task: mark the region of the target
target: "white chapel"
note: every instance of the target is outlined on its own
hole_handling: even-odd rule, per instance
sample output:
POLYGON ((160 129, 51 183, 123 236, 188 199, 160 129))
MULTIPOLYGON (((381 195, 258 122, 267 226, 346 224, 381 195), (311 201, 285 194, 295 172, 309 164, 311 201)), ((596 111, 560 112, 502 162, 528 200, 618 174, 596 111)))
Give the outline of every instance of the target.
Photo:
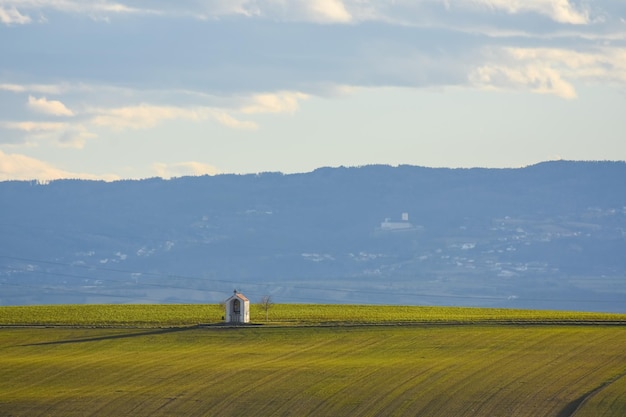
POLYGON ((237 290, 235 290, 232 296, 228 298, 225 302, 225 321, 228 323, 249 323, 250 317, 250 303, 249 299, 242 294, 237 292, 237 290))

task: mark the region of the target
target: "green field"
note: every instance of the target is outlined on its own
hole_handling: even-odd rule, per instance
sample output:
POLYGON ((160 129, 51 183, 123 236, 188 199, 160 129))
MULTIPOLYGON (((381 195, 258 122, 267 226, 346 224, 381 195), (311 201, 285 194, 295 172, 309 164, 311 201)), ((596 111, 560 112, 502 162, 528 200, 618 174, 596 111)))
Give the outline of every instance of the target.
MULTIPOLYGON (((385 305, 358 305, 276 304, 270 308, 268 317, 271 324, 287 325, 292 324, 305 325, 325 323, 337 324, 367 323, 371 324, 452 322, 459 323, 519 323, 552 322, 562 323, 575 322, 621 322, 626 324, 626 314, 620 314, 553 311, 497 309, 460 307, 391 306, 385 305)), ((0 325, 35 325, 118 326, 145 327, 186 326, 221 323, 224 313, 223 308, 215 304, 161 304, 157 305, 65 305, 0 307, 0 325)), ((253 305, 251 309, 251 322, 266 324, 265 313, 259 306, 253 305)))
MULTIPOLYGON (((408 312, 396 312, 396 308, 355 306, 275 306, 270 311, 271 325, 234 327, 196 326, 221 312, 218 306, 130 306, 136 317, 121 319, 125 314, 94 320, 94 311, 123 311, 125 306, 0 307, 0 324, 57 324, 39 317, 41 307, 70 327, 0 327, 0 416, 234 416, 241 415, 262 416, 571 416, 614 416, 626 416, 626 327, 623 315, 605 315, 473 309, 408 308, 408 312), (160 316, 162 309, 187 310, 189 315, 182 318, 160 316), (133 325, 147 323, 145 327, 96 328, 80 327, 81 322, 89 326, 133 325), (350 315, 357 311, 364 313, 351 322, 350 315), (19 322, 29 316, 42 321, 19 322), (458 316, 470 309, 474 316, 458 316)), ((265 317, 259 312, 253 319, 263 323, 265 317)))

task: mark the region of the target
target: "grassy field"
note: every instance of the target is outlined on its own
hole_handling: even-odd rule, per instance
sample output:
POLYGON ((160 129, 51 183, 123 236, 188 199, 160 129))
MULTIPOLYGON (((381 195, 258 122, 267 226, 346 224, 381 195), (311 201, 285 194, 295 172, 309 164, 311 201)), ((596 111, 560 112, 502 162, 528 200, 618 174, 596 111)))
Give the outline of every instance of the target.
MULTIPOLYGON (((155 316, 121 320, 122 314, 96 322, 89 311, 123 308, 106 306, 63 306, 49 314, 69 314, 66 324, 100 325, 149 323, 146 328, 28 327, 0 327, 0 416, 234 416, 244 414, 258 416, 565 416, 626 416, 626 325, 584 324, 582 315, 471 309, 474 317, 456 316, 466 310, 411 308, 403 313, 380 307, 346 306, 275 306, 270 312, 270 320, 287 326, 205 327, 192 326, 220 308, 180 306, 197 312, 181 318, 163 319, 161 306, 129 307, 136 315, 148 308, 155 316), (347 311, 359 310, 363 313, 355 322, 390 323, 430 321, 430 324, 375 326, 343 325, 317 326, 313 323, 346 324, 351 319, 347 311), (520 318, 527 323, 501 326, 490 321, 513 323, 520 318), (566 320, 577 325, 545 323, 566 320), (308 311, 307 319, 294 315, 308 311)), ((37 317, 38 312, 0 308, 0 324, 9 324, 7 318, 19 311, 22 317, 37 317)), ((610 317, 589 315, 594 323, 610 317)), ((619 321, 620 316, 611 316, 611 321, 619 321)))
MULTIPOLYGON (((626 314, 590 313, 578 312, 448 307, 355 305, 277 304, 269 309, 269 321, 274 324, 367 323, 383 324, 392 323, 453 322, 460 323, 510 322, 515 323, 550 322, 626 322, 626 314)), ((0 307, 0 325, 32 325, 119 326, 148 327, 179 326, 189 326, 201 323, 212 324, 221 322, 224 314, 222 306, 214 304, 163 304, 161 305, 65 305, 0 307)), ((253 305, 251 309, 251 321, 255 323, 265 323, 265 313, 259 306, 253 305)))

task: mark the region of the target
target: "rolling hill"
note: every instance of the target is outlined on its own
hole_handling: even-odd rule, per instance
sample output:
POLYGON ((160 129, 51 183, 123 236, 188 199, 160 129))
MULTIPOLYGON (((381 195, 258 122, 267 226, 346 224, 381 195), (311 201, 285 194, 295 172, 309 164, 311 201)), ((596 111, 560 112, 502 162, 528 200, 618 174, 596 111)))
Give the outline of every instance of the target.
POLYGON ((172 303, 219 302, 236 287, 254 300, 268 294, 280 302, 298 302, 451 305, 626 312, 626 163, 554 161, 517 169, 452 169, 378 165, 348 168, 324 168, 301 174, 270 173, 116 181, 59 180, 48 183, 17 181, 0 182, 0 305, 77 303, 172 303))

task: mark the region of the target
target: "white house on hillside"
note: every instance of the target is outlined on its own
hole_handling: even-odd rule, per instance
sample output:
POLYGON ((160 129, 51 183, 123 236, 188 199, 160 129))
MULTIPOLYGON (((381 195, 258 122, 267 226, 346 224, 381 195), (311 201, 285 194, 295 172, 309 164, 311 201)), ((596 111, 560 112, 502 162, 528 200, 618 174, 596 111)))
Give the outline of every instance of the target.
POLYGON ((407 212, 402 213, 402 221, 393 221, 389 218, 387 218, 382 222, 380 226, 380 230, 385 231, 395 231, 410 230, 415 227, 409 222, 409 216, 407 212))
POLYGON ((235 290, 232 296, 225 301, 225 321, 228 323, 249 323, 250 309, 250 304, 249 299, 235 290))

